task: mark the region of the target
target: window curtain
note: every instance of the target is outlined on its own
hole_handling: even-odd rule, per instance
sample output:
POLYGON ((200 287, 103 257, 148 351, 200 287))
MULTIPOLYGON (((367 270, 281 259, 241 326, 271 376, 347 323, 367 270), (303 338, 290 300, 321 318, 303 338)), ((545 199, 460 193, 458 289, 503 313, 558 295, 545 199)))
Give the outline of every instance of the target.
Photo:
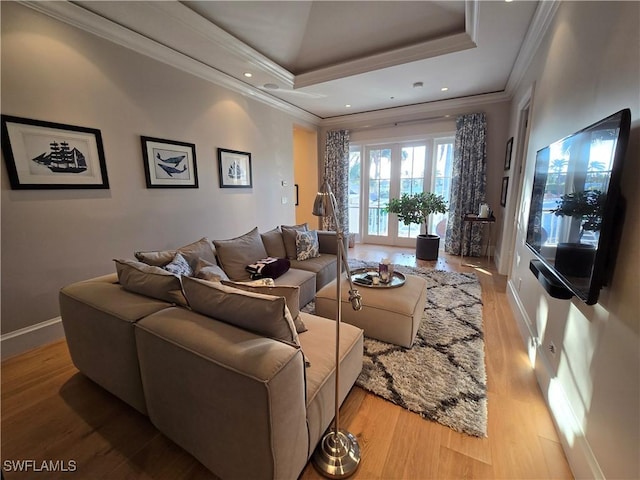
POLYGON ((445 247, 446 252, 457 255, 472 256, 480 256, 482 243, 482 225, 474 223, 465 224, 462 220, 463 215, 467 213, 478 213, 479 206, 485 199, 486 177, 486 117, 484 112, 461 116, 456 119, 456 129, 450 198, 445 247))
MULTIPOLYGON (((324 176, 332 190, 335 196, 337 203, 337 209, 336 214, 341 227, 346 237, 349 232, 348 197, 348 180, 349 158, 349 150, 350 138, 348 130, 336 130, 327 132, 325 157, 324 168, 324 176)), ((323 229, 328 230, 336 230, 333 219, 329 217, 323 217, 323 229)))

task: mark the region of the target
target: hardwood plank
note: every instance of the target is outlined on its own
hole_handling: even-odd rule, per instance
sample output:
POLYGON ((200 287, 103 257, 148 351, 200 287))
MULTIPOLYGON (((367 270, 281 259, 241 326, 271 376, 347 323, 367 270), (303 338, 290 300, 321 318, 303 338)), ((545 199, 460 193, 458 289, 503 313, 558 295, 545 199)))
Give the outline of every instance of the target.
MULTIPOLYGON (((537 383, 506 298, 506 278, 497 274, 495 267, 485 258, 461 258, 441 253, 437 262, 416 261, 413 249, 358 244, 348 252, 351 258, 376 261, 388 256, 396 264, 415 265, 449 271, 476 272, 482 286, 489 415, 488 437, 482 439, 458 433, 385 401, 357 387, 352 389, 341 408, 342 424, 358 438, 362 452, 362 462, 353 479, 506 478, 572 478, 571 472, 563 452, 552 420, 537 383)), ((77 372, 70 359, 66 343, 59 341, 4 361, 1 366, 2 430, 2 459, 75 459, 78 463, 78 478, 169 479, 173 480, 216 479, 199 462, 157 431, 148 419, 77 372)), ((5 472, 5 479, 43 478, 42 473, 25 473, 5 472)), ((309 463, 301 474, 300 479, 318 479, 323 477, 309 463)))

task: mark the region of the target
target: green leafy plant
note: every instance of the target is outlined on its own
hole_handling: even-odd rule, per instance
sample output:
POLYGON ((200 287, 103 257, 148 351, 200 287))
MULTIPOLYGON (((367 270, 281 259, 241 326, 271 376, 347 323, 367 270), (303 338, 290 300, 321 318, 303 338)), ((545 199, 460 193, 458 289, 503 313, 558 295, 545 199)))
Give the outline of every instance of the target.
POLYGON ((579 243, 585 231, 599 231, 601 227, 606 194, 599 190, 585 190, 562 195, 561 199, 557 201, 557 207, 550 211, 557 216, 568 216, 580 220, 580 230, 578 238, 579 243))
POLYGON ((443 196, 428 192, 422 192, 410 195, 405 193, 399 198, 392 198, 384 210, 389 213, 397 214, 399 220, 403 222, 405 225, 418 224, 425 227, 426 233, 426 223, 430 214, 435 213, 447 213, 447 204, 443 196))

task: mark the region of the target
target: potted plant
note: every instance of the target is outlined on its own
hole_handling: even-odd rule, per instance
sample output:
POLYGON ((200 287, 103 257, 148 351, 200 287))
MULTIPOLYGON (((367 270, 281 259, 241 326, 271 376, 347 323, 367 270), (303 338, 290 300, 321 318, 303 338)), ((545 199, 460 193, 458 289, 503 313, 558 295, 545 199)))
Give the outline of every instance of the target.
POLYGON ((398 220, 403 222, 406 225, 415 224, 419 224, 425 233, 417 236, 416 243, 416 258, 426 260, 437 260, 439 247, 440 237, 437 235, 427 233, 427 221, 429 216, 433 213, 447 213, 447 206, 444 197, 430 192, 422 192, 410 195, 405 193, 400 198, 390 199, 389 203, 385 208, 386 212, 393 213, 398 216, 398 220))
POLYGON ((596 246, 588 243, 582 243, 582 237, 586 231, 598 232, 601 226, 606 195, 598 190, 584 190, 563 195, 557 203, 557 207, 550 211, 557 216, 565 216, 570 217, 578 223, 570 229, 569 242, 558 243, 556 252, 555 263, 556 269, 565 275, 577 277, 589 277, 592 270, 596 246))

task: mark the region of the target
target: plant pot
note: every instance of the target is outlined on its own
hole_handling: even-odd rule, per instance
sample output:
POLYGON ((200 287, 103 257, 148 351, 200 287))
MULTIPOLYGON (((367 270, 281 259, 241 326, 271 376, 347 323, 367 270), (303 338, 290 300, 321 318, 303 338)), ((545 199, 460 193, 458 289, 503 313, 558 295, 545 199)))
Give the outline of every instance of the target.
POLYGON ((558 243, 555 258, 555 267, 557 271, 568 277, 572 277, 585 278, 590 276, 593 267, 596 250, 594 246, 588 244, 576 243, 558 243))
POLYGON ((416 258, 423 260, 437 260, 438 257, 440 238, 438 235, 418 235, 416 242, 416 258))

